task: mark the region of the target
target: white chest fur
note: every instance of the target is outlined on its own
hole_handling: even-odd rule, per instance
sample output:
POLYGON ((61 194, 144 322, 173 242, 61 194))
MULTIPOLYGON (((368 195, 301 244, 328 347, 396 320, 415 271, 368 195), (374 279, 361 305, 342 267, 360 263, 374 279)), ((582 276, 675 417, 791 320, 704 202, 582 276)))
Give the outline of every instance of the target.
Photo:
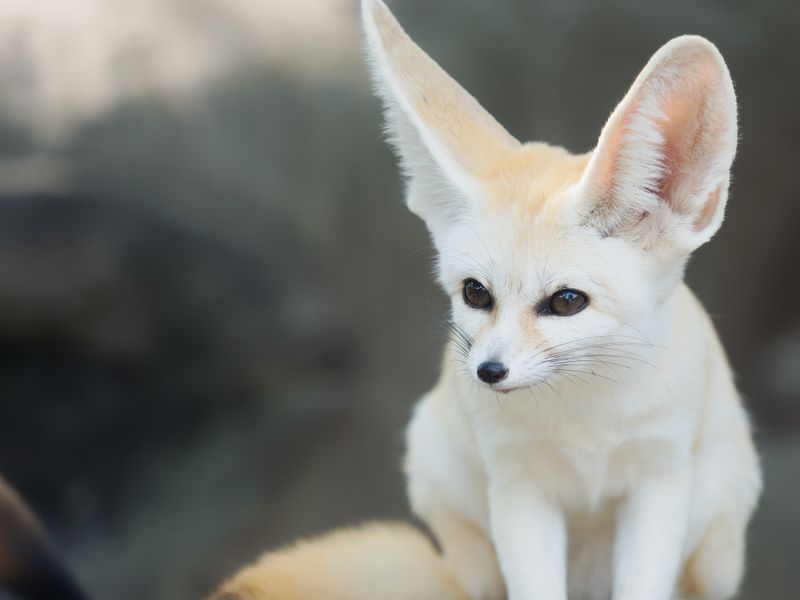
MULTIPOLYGON (((647 493, 654 499, 637 522, 660 526, 654 538, 671 529, 688 532, 670 543, 682 547, 681 560, 702 552, 704 540, 716 534, 713 521, 727 510, 727 519, 739 519, 731 547, 732 567, 716 567, 723 591, 736 585, 741 572, 741 538, 760 486, 757 461, 749 440, 748 427, 717 344, 694 343, 706 322, 692 317, 694 303, 688 303, 671 329, 674 340, 665 340, 666 351, 653 357, 658 362, 656 372, 629 373, 624 381, 597 380, 592 385, 533 392, 523 390, 502 395, 474 388, 460 373, 445 371, 437 387, 419 403, 408 432, 407 474, 412 505, 440 537, 454 569, 475 599, 502 597, 503 578, 490 566, 499 537, 531 529, 531 537, 552 516, 560 525, 542 529, 548 537, 542 556, 532 556, 525 546, 510 552, 521 565, 505 565, 505 569, 524 570, 531 561, 548 565, 541 569, 564 579, 570 599, 605 599, 614 587, 612 560, 631 560, 619 540, 635 535, 621 526, 624 506, 647 490, 648 482, 663 481, 647 493), (733 508, 724 506, 733 496, 739 504, 733 508), (563 551, 564 565, 553 558, 563 551), (505 490, 499 503, 496 490, 505 490)), ((713 575, 705 574, 706 581, 714 583, 713 575)))

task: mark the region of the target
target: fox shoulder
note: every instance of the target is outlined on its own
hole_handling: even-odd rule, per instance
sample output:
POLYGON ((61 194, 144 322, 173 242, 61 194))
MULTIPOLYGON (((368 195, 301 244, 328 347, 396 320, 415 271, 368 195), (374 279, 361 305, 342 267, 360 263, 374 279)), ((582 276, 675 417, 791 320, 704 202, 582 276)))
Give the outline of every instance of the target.
POLYGON ((278 551, 268 553, 255 563, 245 568, 224 584, 211 600, 375 600, 468 600, 427 538, 410 526, 390 523, 375 523, 352 529, 341 529, 325 535, 300 542, 278 551))

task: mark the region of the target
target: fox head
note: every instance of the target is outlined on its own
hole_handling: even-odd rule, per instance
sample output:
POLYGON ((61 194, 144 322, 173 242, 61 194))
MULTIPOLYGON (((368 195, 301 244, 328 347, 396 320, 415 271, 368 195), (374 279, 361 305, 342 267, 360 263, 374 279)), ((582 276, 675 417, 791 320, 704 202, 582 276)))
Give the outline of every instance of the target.
POLYGON ((730 75, 717 48, 702 37, 684 36, 673 39, 655 53, 606 122, 594 151, 579 156, 543 143, 520 143, 408 37, 382 0, 362 0, 362 10, 367 49, 377 92, 384 102, 387 134, 398 156, 407 183, 407 206, 425 221, 438 254, 438 281, 452 300, 454 342, 470 375, 497 392, 527 387, 572 373, 591 372, 636 358, 636 347, 647 342, 646 334, 679 285, 688 256, 714 234, 722 223, 737 140, 736 100, 730 75))

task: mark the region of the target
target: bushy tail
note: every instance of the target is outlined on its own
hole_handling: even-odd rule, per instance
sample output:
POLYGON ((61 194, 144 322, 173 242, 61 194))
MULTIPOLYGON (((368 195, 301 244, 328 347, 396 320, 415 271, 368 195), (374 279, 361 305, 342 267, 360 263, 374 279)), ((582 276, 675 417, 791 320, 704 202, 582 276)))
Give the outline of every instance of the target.
POLYGON ((387 523, 376 523, 353 529, 342 529, 317 538, 303 541, 281 550, 267 554, 254 564, 245 568, 224 584, 211 600, 467 600, 466 596, 444 565, 438 553, 423 535, 410 526, 387 523))
POLYGON ((39 522, 20 497, 4 480, 0 477, 0 588, 8 590, 20 598, 27 600, 89 600, 57 557, 47 536, 39 522))

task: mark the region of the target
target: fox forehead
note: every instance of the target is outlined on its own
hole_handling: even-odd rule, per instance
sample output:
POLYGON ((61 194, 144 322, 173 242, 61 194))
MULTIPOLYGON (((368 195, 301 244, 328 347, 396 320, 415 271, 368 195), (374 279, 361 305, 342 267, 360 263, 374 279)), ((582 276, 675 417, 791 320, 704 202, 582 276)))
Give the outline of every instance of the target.
POLYGON ((563 207, 559 201, 565 191, 579 182, 591 157, 591 153, 575 155, 560 147, 551 146, 545 143, 527 143, 516 148, 502 152, 488 169, 478 176, 484 184, 482 201, 487 215, 491 216, 511 210, 519 217, 555 218, 563 212, 563 207))
POLYGON ((549 277, 545 263, 553 261, 550 266, 565 268, 583 254, 575 251, 586 242, 580 234, 577 217, 565 196, 575 190, 590 158, 590 154, 574 155, 561 148, 542 143, 529 143, 495 157, 491 167, 480 174, 480 197, 474 214, 463 227, 454 226, 441 250, 445 265, 460 273, 474 264, 484 273, 515 279, 535 270, 542 278, 549 277), (455 254, 458 259, 449 265, 447 258, 455 254), (465 254, 471 258, 465 261, 465 254))
MULTIPOLYGON (((647 263, 631 246, 621 239, 603 236, 593 228, 582 225, 579 214, 574 211, 572 195, 581 193, 576 185, 585 156, 573 156, 560 149, 544 146, 533 151, 546 151, 559 165, 546 169, 547 162, 538 163, 543 170, 536 174, 523 172, 488 182, 485 206, 470 219, 451 227, 440 246, 438 280, 451 294, 460 295, 463 280, 473 278, 490 287, 502 302, 519 303, 520 308, 539 301, 561 288, 575 287, 594 296, 596 308, 612 309, 613 305, 635 296, 647 295, 647 263)), ((511 170, 524 169, 522 160, 511 170)))
POLYGON ((616 313, 619 307, 646 306, 662 296, 669 287, 670 276, 652 281, 652 266, 633 244, 620 237, 608 236, 583 222, 584 218, 576 207, 583 203, 583 195, 591 193, 580 184, 595 151, 575 155, 563 148, 540 142, 530 142, 513 149, 504 149, 494 155, 491 166, 479 174, 479 199, 473 217, 449 228, 439 249, 438 281, 451 293, 458 295, 464 278, 476 278, 509 300, 513 296, 523 303, 538 300, 562 287, 577 287, 593 296, 593 306, 606 312, 616 313))
POLYGON ((603 240, 588 230, 579 229, 574 223, 557 215, 557 211, 533 211, 525 200, 512 200, 494 214, 479 214, 476 219, 453 227, 441 248, 439 261, 441 281, 449 291, 459 292, 463 279, 473 278, 490 287, 494 293, 529 296, 595 278, 592 273, 609 262, 617 262, 611 247, 606 248, 603 240), (597 259, 606 255, 606 261, 597 259))

